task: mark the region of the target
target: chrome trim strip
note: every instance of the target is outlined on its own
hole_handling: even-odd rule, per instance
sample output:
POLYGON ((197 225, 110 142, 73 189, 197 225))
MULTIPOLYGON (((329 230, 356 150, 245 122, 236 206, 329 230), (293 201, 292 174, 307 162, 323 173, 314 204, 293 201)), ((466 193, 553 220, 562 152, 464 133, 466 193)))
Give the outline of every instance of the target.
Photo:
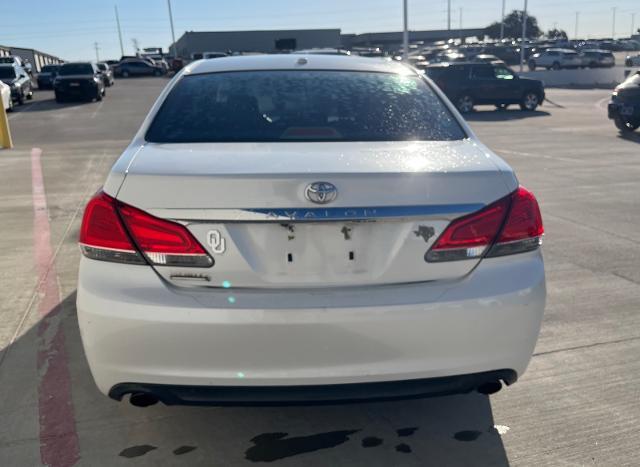
POLYGON ((147 211, 158 217, 190 222, 198 221, 247 222, 291 222, 362 221, 368 221, 410 218, 431 218, 436 217, 450 219, 482 209, 485 205, 481 203, 468 204, 394 206, 356 207, 306 208, 272 208, 228 209, 151 209, 147 211))

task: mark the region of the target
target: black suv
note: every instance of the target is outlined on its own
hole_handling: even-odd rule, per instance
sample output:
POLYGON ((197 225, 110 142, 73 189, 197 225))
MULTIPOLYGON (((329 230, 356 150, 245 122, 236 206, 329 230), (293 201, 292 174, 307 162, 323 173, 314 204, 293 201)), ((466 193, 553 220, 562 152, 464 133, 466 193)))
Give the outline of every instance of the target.
POLYGON ((611 100, 608 105, 608 118, 613 119, 617 128, 622 132, 630 132, 640 128, 640 70, 627 78, 622 84, 615 88, 611 100))
POLYGON ((11 99, 19 104, 23 104, 26 99, 32 99, 33 95, 31 79, 23 68, 14 64, 0 64, 0 80, 11 87, 11 99))
POLYGON ((57 102, 62 102, 69 98, 76 98, 100 101, 105 94, 105 85, 101 72, 95 64, 88 62, 76 62, 63 64, 58 71, 58 75, 54 82, 55 98, 57 102))
POLYGON ((544 101, 545 95, 544 85, 541 81, 517 76, 512 70, 503 64, 491 63, 445 63, 426 66, 425 72, 433 80, 462 113, 467 113, 472 111, 475 105, 489 104, 503 110, 511 104, 518 104, 522 110, 533 111, 544 101))
POLYGON ((45 65, 37 76, 38 89, 53 89, 53 81, 54 81, 60 66, 61 65, 45 65))

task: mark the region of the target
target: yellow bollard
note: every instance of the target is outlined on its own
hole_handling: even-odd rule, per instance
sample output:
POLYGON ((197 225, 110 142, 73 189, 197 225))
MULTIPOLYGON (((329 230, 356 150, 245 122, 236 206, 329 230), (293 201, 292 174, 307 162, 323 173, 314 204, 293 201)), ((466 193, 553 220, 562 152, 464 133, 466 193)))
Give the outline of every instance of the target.
POLYGON ((13 147, 9 126, 9 124, 5 108, 1 98, 0 99, 0 147, 3 148, 9 149, 13 147))

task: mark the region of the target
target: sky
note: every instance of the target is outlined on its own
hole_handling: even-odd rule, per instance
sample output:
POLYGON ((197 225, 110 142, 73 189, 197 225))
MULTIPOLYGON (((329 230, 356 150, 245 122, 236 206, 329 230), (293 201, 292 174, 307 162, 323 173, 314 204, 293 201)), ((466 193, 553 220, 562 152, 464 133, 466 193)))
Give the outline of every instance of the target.
MULTIPOLYGON (((133 39, 137 40, 141 47, 168 47, 172 41, 166 0, 40 0, 21 1, 0 0, 2 19, 0 30, 0 45, 33 48, 70 60, 96 59, 95 42, 101 60, 119 58, 120 52, 114 9, 117 4, 121 22, 125 54, 134 53, 133 39)), ((187 30, 221 30, 339 28, 345 33, 357 33, 402 30, 402 0, 323 0, 319 2, 304 0, 172 0, 176 40, 187 30)), ((556 27, 566 30, 570 37, 574 35, 576 12, 579 11, 578 33, 580 37, 611 37, 613 29, 613 8, 616 8, 616 37, 628 36, 631 30, 632 13, 636 13, 635 28, 640 27, 640 0, 529 0, 529 12, 537 18, 542 29, 547 30, 556 27)), ((459 28, 461 10, 463 27, 484 27, 501 17, 502 0, 452 0, 452 28, 459 28)), ((447 0, 409 0, 409 29, 445 29, 447 25, 447 0)), ((522 9, 524 0, 506 0, 506 10, 522 9)))

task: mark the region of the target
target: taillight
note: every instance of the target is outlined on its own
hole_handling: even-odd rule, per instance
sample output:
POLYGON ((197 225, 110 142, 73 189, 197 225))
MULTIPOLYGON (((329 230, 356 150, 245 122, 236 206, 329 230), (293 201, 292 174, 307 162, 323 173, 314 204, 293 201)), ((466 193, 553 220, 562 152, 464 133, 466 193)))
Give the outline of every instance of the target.
POLYGON ((519 253, 534 250, 540 245, 544 231, 539 207, 534 195, 523 187, 519 187, 515 192, 495 202, 479 211, 455 220, 448 226, 425 256, 425 260, 429 262, 451 261, 478 258, 484 256, 493 257, 519 253))
POLYGON ((209 267, 213 265, 213 260, 187 229, 183 225, 155 217, 145 212, 118 201, 100 191, 88 204, 84 214, 80 236, 80 243, 83 254, 91 259, 139 264, 145 264, 143 256, 152 264, 168 266, 209 267))
POLYGON ((141 255, 136 249, 120 220, 116 208, 115 200, 102 192, 98 192, 89 202, 85 209, 81 227, 79 241, 82 252, 87 257, 98 260, 138 264, 146 264, 141 255))

